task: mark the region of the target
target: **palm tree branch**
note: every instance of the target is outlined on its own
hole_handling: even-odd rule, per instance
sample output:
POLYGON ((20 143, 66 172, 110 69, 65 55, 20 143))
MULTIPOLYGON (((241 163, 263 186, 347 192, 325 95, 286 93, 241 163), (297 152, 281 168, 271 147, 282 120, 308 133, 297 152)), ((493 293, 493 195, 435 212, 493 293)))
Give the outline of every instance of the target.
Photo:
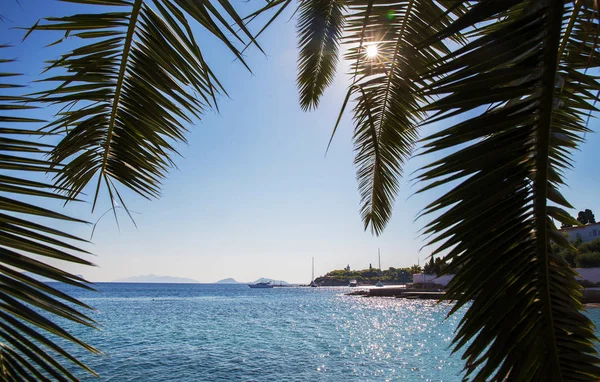
POLYGON ((551 273, 549 269, 550 259, 548 255, 549 231, 547 206, 549 157, 550 139, 556 76, 559 56, 556 47, 560 46, 563 8, 563 0, 556 0, 548 5, 547 20, 547 37, 543 59, 544 71, 541 78, 542 93, 540 97, 539 108, 538 142, 536 156, 536 168, 534 182, 535 197, 534 205, 537 253, 541 256, 540 263, 540 283, 545 284, 544 291, 547 297, 542 299, 545 312, 544 317, 548 320, 547 324, 549 347, 549 352, 556 359, 551 364, 555 367, 557 375, 563 375, 560 369, 560 365, 554 330, 553 296, 551 294, 551 282, 550 277, 551 273))
MULTIPOLYGON (((317 82, 323 74, 322 63, 325 55, 326 41, 328 30, 332 22, 331 20, 332 14, 332 9, 334 5, 333 1, 328 4, 325 18, 324 27, 325 33, 323 33, 318 44, 318 49, 316 53, 315 73, 313 75, 317 81, 312 83, 310 89, 310 93, 315 93, 315 89, 317 85, 317 82)), ((301 102, 301 104, 306 104, 306 100, 305 102, 301 102)), ((337 55, 332 55, 336 58, 337 58, 337 55)))
POLYGON ((579 12, 582 6, 582 0, 575 0, 574 7, 570 16, 568 24, 566 29, 563 35, 561 43, 558 51, 558 55, 559 59, 562 58, 564 51, 571 36, 572 31, 575 24, 579 16, 579 12))
MULTIPOLYGON (((392 80, 396 74, 394 70, 398 60, 398 54, 401 47, 405 42, 404 37, 405 31, 412 13, 412 8, 414 4, 414 0, 410 0, 408 4, 398 34, 395 36, 396 40, 394 51, 391 57, 391 61, 390 68, 386 74, 385 81, 385 89, 381 107, 381 111, 378 124, 377 123, 378 128, 373 127, 373 138, 376 148, 380 143, 380 135, 384 127, 386 117, 389 117, 388 110, 388 105, 392 84, 392 80)), ((379 189, 377 171, 381 169, 376 165, 380 162, 377 159, 373 167, 372 182, 372 189, 370 198, 372 207, 377 205, 375 201, 379 200, 376 194, 379 189)), ((372 217, 364 220, 365 226, 365 230, 368 226, 368 221, 374 222, 372 217)), ((377 148, 376 150, 376 158, 379 157, 377 148)), ((379 232, 376 227, 373 232, 379 232)))
MULTIPOLYGON (((369 0, 367 5, 360 35, 360 39, 358 47, 359 52, 362 50, 363 44, 366 37, 366 31, 369 24, 369 20, 374 3, 374 0, 369 0)), ((355 67, 352 83, 355 84, 359 69, 360 58, 359 54, 356 58, 355 67)))
MULTIPOLYGON (((35 107, 29 97, 7 95, 0 97, 0 122, 9 126, 0 128, 0 169, 5 172, 0 177, 0 230, 0 336, 0 380, 47 380, 49 375, 58 380, 77 380, 73 372, 60 363, 66 360, 96 376, 95 373, 61 346, 57 345, 47 338, 52 335, 59 335, 67 341, 94 353, 99 352, 62 328, 53 319, 67 320, 79 325, 95 327, 95 322, 79 309, 91 309, 88 305, 34 278, 40 276, 88 290, 94 290, 84 279, 44 263, 50 257, 74 264, 93 265, 88 261, 76 255, 88 253, 70 243, 83 241, 78 237, 54 228, 43 220, 48 219, 74 223, 86 222, 40 206, 36 202, 53 199, 74 200, 58 193, 70 191, 33 179, 26 179, 26 173, 36 175, 41 172, 60 174, 65 167, 60 163, 52 163, 44 157, 53 146, 38 140, 46 137, 42 132, 19 127, 23 123, 45 122, 19 116, 25 111, 35 107), (23 322, 28 322, 42 330, 36 330, 23 322), (51 349, 52 356, 45 352, 43 348, 51 349), (22 201, 22 196, 33 201, 22 201)), ((0 85, 3 89, 13 89, 21 86, 8 84, 4 86, 0 85)), ((0 59, 1 64, 13 61, 0 59)))
MULTIPOLYGON (((291 0, 272 0, 264 7, 255 12, 251 15, 245 17, 244 19, 249 21, 248 23, 255 19, 259 14, 264 12, 274 7, 280 7, 273 15, 262 27, 256 34, 254 37, 255 39, 262 35, 262 34, 285 10, 291 4, 291 0)), ((248 43, 240 53, 244 53, 250 45, 250 43, 248 43)))
MULTIPOLYGON (((101 189, 105 183, 111 199, 118 198, 116 186, 124 186, 146 198, 159 197, 163 179, 176 164, 171 156, 178 155, 174 143, 185 142, 186 125, 201 117, 207 109, 218 110, 217 95, 226 91, 207 63, 190 23, 195 23, 225 46, 244 66, 248 67, 235 43, 248 41, 258 47, 256 39, 250 32, 245 21, 226 0, 220 0, 218 5, 186 0, 123 1, 110 4, 128 8, 125 12, 94 12, 93 6, 104 6, 95 0, 76 0, 82 4, 89 5, 92 12, 46 19, 29 30, 62 31, 65 36, 58 43, 69 37, 83 39, 83 43, 48 64, 46 70, 50 75, 41 81, 57 84, 36 94, 41 102, 62 107, 56 117, 45 126, 43 131, 63 135, 62 139, 51 152, 54 163, 65 163, 65 169, 54 178, 59 189, 68 189, 69 198, 77 196, 91 183, 96 181, 92 209, 96 207, 101 189), (237 25, 242 33, 234 31, 237 25)), ((278 9, 263 6, 256 15, 267 9, 278 9)))
POLYGON ((300 94, 300 105, 305 110, 316 108, 325 88, 330 85, 334 77, 338 59, 338 49, 339 41, 342 35, 344 4, 341 0, 306 0, 300 2, 298 9, 300 13, 298 20, 297 29, 300 49, 298 61, 298 69, 297 83, 300 94))
POLYGON ((342 117, 348 103, 353 93, 354 89, 354 85, 351 85, 348 89, 345 97, 339 112, 331 135, 326 148, 325 155, 326 155, 329 150, 330 146, 332 142, 342 117))
MULTIPOLYGON (((360 79, 354 79, 352 83, 361 85, 370 98, 368 103, 359 101, 355 110, 357 159, 359 186, 361 194, 361 212, 363 219, 376 235, 380 234, 390 218, 394 201, 399 189, 399 179, 402 175, 402 166, 410 156, 418 136, 418 124, 424 116, 418 105, 425 101, 420 90, 424 83, 420 76, 428 64, 438 61, 448 49, 442 41, 417 50, 421 41, 448 25, 453 16, 440 5, 429 1, 407 0, 391 4, 376 4, 370 1, 356 1, 349 4, 351 11, 346 28, 346 43, 353 45, 346 56, 348 60, 355 61, 354 73, 361 75, 360 79), (375 142, 369 135, 363 135, 359 130, 371 127, 358 125, 368 120, 357 115, 367 113, 361 108, 371 104, 376 136, 375 142), (366 42, 378 47, 378 54, 369 58, 361 47, 366 42), (368 152, 375 155, 375 151, 361 149, 362 145, 379 145, 377 161, 363 154, 368 152)), ((463 8, 453 6, 453 12, 460 14, 463 8)))
POLYGON ((129 54, 136 28, 137 19, 140 13, 143 2, 143 0, 135 0, 131 13, 123 47, 123 51, 115 88, 115 92, 110 115, 110 119, 108 125, 107 136, 105 146, 104 153, 100 167, 100 176, 99 176, 92 207, 92 211, 94 210, 100 190, 100 187, 102 179, 101 175, 105 173, 114 129, 117 113, 119 109, 119 101, 128 63, 129 54))
POLYGON ((392 81, 392 77, 394 76, 394 70, 398 60, 398 53, 403 43, 405 43, 404 36, 409 20, 412 15, 412 10, 415 0, 410 0, 407 6, 406 13, 405 17, 403 18, 401 26, 398 33, 396 37, 396 44, 393 53, 391 57, 391 63, 388 76, 387 75, 384 95, 382 105, 382 112, 380 117, 379 126, 382 126, 385 118, 386 114, 392 81))
MULTIPOLYGON (((564 245, 550 218, 564 219, 566 213, 559 208, 547 205, 551 201, 563 206, 568 204, 556 188, 563 183, 561 171, 569 165, 570 150, 581 141, 579 134, 585 133, 582 112, 589 109, 593 96, 589 90, 596 86, 591 78, 565 68, 567 62, 580 63, 581 56, 559 60, 563 30, 563 5, 561 0, 542 2, 521 0, 478 2, 450 28, 455 33, 482 23, 469 44, 447 55, 429 70, 426 95, 432 97, 444 96, 424 108, 438 111, 436 119, 441 121, 458 115, 464 116, 463 120, 426 138, 425 154, 451 149, 450 154, 424 167, 419 179, 428 182, 423 189, 448 185, 453 189, 428 205, 422 213, 437 215, 425 230, 430 244, 436 243, 434 254, 444 253, 450 264, 445 272, 456 273, 445 296, 456 301, 451 315, 471 300, 471 304, 461 321, 453 345, 457 350, 465 347, 466 379, 476 372, 475 379, 556 380, 570 378, 595 381, 600 372, 593 344, 596 338, 590 320, 581 313, 582 307, 577 298, 580 292, 572 271, 548 247, 553 240, 564 245), (506 15, 500 21, 488 22, 497 14, 506 15), (566 85, 557 85, 562 76, 566 85), (570 345, 577 341, 577 350, 570 345), (507 307, 499 313, 498 306, 507 307), (487 109, 479 114, 477 108, 487 109)), ((574 41, 571 37, 563 51, 572 54, 574 41)), ((578 20, 572 30, 580 29, 578 20)))

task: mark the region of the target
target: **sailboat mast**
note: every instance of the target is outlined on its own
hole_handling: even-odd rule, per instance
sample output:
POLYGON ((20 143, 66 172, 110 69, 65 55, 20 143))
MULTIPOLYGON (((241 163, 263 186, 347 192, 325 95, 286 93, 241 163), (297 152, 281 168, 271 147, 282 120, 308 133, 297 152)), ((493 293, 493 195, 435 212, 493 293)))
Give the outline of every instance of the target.
POLYGON ((311 282, 314 281, 314 257, 312 257, 312 273, 311 282))
POLYGON ((378 247, 378 261, 379 265, 377 274, 379 279, 375 286, 378 287, 383 287, 384 285, 381 280, 382 278, 381 261, 380 254, 380 250, 378 247))

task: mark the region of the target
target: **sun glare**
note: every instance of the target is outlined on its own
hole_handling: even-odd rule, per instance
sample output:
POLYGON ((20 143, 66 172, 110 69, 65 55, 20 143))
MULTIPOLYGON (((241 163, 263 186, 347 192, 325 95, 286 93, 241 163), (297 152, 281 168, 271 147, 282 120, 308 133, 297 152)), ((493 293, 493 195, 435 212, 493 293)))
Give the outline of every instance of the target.
POLYGON ((366 54, 368 58, 373 59, 377 56, 378 52, 378 48, 376 44, 371 44, 373 45, 368 45, 366 48, 366 54))

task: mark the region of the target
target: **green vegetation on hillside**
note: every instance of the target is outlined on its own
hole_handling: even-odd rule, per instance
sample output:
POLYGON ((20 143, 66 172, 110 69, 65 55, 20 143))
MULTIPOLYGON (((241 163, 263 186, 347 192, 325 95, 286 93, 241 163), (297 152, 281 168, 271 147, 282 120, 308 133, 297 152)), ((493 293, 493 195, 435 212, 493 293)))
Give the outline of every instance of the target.
POLYGON ((353 279, 354 279, 360 283, 373 284, 380 280, 385 283, 407 283, 412 282, 411 268, 397 268, 391 267, 388 269, 382 271, 380 276, 377 268, 364 269, 360 270, 354 270, 348 271, 344 269, 330 271, 324 276, 319 277, 314 281, 318 283, 330 281, 336 281, 346 283, 353 279))
POLYGON ((379 275, 379 269, 371 267, 367 269, 357 270, 350 270, 342 269, 330 271, 326 275, 316 278, 315 282, 327 285, 339 285, 346 284, 352 279, 364 284, 374 284, 380 281, 390 284, 413 283, 412 274, 424 272, 428 274, 440 274, 448 265, 446 261, 440 257, 435 258, 431 257, 429 261, 422 267, 416 264, 410 267, 402 268, 396 268, 392 267, 382 271, 379 275))

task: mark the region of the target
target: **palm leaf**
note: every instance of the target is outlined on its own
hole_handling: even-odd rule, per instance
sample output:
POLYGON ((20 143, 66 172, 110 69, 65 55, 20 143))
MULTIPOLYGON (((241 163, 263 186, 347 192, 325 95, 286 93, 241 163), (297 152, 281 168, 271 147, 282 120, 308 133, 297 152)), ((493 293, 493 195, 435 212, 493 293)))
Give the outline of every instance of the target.
MULTIPOLYGON (((175 0, 124 0, 105 2, 94 0, 68 0, 90 6, 92 12, 98 7, 114 6, 114 10, 103 13, 86 13, 56 18, 48 18, 31 29, 64 32, 66 36, 82 40, 83 44, 49 64, 48 71, 54 74, 42 79, 57 86, 36 94, 42 102, 60 105, 62 109, 57 118, 47 125, 45 131, 53 133, 65 133, 64 137, 50 154, 54 163, 66 163, 65 167, 56 177, 56 185, 69 191, 68 197, 75 197, 97 176, 94 207, 103 181, 112 199, 120 197, 114 185, 119 183, 147 198, 158 197, 162 180, 173 165, 174 143, 185 141, 186 126, 208 109, 217 107, 217 95, 225 91, 205 60, 203 53, 192 32, 191 23, 196 23, 228 48, 235 57, 246 65, 237 45, 257 43, 245 23, 228 1, 222 0, 216 5, 207 1, 175 0)), ((264 11, 278 7, 261 7, 264 11)))
POLYGON ((366 230, 370 226, 372 233, 380 234, 390 219, 395 198, 398 192, 403 165, 410 157, 418 137, 418 125, 425 116, 420 110, 420 104, 426 101, 420 90, 423 84, 420 78, 423 69, 449 51, 442 40, 418 50, 420 42, 448 26, 455 14, 461 14, 461 8, 445 8, 444 2, 410 0, 380 3, 374 2, 351 2, 349 6, 353 13, 349 17, 346 42, 352 45, 345 58, 354 64, 350 67, 357 79, 350 91, 355 91, 357 104, 354 109, 356 165, 361 202, 361 215, 366 230), (364 46, 377 45, 377 57, 370 59, 365 56, 364 46))
MULTIPOLYGON (((47 380, 50 376, 57 380, 78 380, 74 374, 58 361, 57 355, 95 375, 95 373, 50 338, 60 337, 94 353, 100 352, 73 336, 49 318, 60 318, 93 328, 96 323, 78 309, 91 309, 85 304, 23 272, 87 289, 92 289, 83 279, 46 264, 42 259, 51 258, 84 265, 93 265, 75 255, 87 253, 68 242, 81 241, 76 237, 39 222, 40 218, 47 220, 81 223, 81 221, 39 206, 44 199, 68 199, 57 194, 58 190, 52 185, 25 179, 25 173, 58 172, 62 169, 43 158, 53 147, 39 142, 41 133, 23 128, 27 123, 40 121, 18 115, 33 108, 24 102, 31 101, 23 97, 3 95, 0 101, 0 176, 0 233, 0 379, 8 381, 34 380, 47 380), (25 200, 36 200, 35 204, 25 200)), ((5 81, 17 74, 4 72, 0 75, 5 81)), ((0 87, 6 88, 19 86, 3 83, 0 87)), ((5 63, 12 60, 1 60, 5 63)))
POLYGON ((318 107, 319 100, 327 86, 332 85, 338 60, 338 48, 343 28, 344 2, 339 0, 306 0, 299 3, 298 33, 300 50, 298 64, 299 71, 297 81, 300 94, 300 104, 303 109, 307 110, 318 107))
POLYGON ((443 121, 459 114, 463 120, 427 137, 424 154, 448 150, 450 154, 424 167, 419 179, 429 183, 422 191, 444 185, 453 185, 452 190, 428 205, 424 214, 440 214, 428 224, 425 234, 433 235, 430 244, 438 245, 433 255, 447 251, 446 259, 452 261, 445 273, 456 273, 445 295, 456 302, 451 314, 472 300, 472 304, 461 321, 454 341, 455 349, 463 349, 468 379, 473 373, 476 380, 596 380, 600 377, 593 324, 583 313, 574 271, 550 249, 550 242, 567 245, 550 218, 564 221, 567 215, 560 207, 570 207, 558 189, 563 183, 562 171, 570 166, 570 155, 580 142, 585 131, 585 115, 594 109, 592 103, 600 84, 580 69, 596 66, 597 47, 581 40, 580 31, 587 30, 590 37, 598 33, 585 24, 591 22, 597 28, 597 12, 583 4, 564 6, 562 1, 513 0, 479 2, 431 41, 463 31, 472 32, 473 39, 465 46, 447 55, 425 76, 431 80, 425 95, 441 98, 424 109, 438 112, 431 120, 443 121), (583 64, 582 54, 574 52, 585 52, 589 59, 583 64))
POLYGON ((420 90, 423 85, 419 74, 427 65, 440 59, 442 54, 449 51, 442 41, 417 50, 419 43, 446 27, 456 15, 464 11, 462 7, 426 0, 409 0, 386 2, 354 0, 344 2, 328 1, 307 1, 300 4, 301 14, 299 24, 300 53, 298 82, 300 90, 302 107, 306 109, 317 106, 323 90, 332 81, 337 57, 330 54, 337 51, 337 44, 341 34, 343 42, 349 46, 345 59, 349 61, 353 82, 349 88, 340 116, 352 96, 356 104, 354 111, 355 130, 354 134, 358 185, 361 196, 361 216, 366 229, 371 228, 372 232, 379 235, 391 217, 393 202, 399 190, 399 182, 403 165, 411 155, 418 136, 417 127, 424 115, 420 110, 420 103, 425 101, 420 90), (377 46, 377 57, 367 58, 366 48, 370 46, 377 46), (346 22, 341 33, 343 11, 346 22))

